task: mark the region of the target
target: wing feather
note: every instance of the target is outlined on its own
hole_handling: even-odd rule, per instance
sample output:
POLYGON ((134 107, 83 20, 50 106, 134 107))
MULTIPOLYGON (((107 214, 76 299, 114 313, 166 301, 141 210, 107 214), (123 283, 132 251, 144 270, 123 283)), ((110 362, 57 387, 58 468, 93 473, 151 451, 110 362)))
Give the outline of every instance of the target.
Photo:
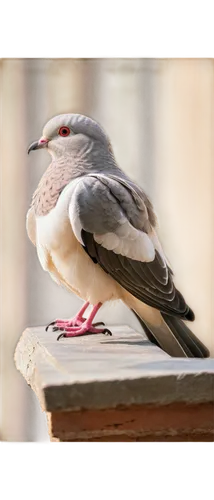
POLYGON ((161 246, 155 231, 155 217, 152 206, 144 192, 131 181, 113 175, 91 174, 83 177, 78 183, 72 195, 72 199, 69 209, 70 220, 75 234, 92 260, 97 263, 121 285, 135 297, 149 305, 156 308, 165 313, 184 317, 188 316, 189 308, 180 292, 175 287, 173 280, 173 274, 168 265, 161 246))

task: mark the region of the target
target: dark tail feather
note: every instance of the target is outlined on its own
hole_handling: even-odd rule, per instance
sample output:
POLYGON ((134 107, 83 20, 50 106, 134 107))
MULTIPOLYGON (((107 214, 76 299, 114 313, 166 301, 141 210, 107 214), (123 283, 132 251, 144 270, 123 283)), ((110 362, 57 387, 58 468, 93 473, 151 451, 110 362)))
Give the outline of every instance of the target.
MULTIPOLYGON (((209 351, 203 343, 199 340, 182 320, 174 317, 171 317, 164 313, 162 313, 162 317, 167 324, 170 329, 180 343, 183 344, 183 348, 185 348, 186 352, 190 351, 191 354, 190 357, 203 358, 209 357, 210 354, 209 351)), ((185 355, 189 358, 188 354, 185 355)))
POLYGON ((190 321, 194 321, 195 319, 195 315, 191 308, 189 307, 188 313, 185 315, 185 319, 189 320, 190 321))
POLYGON ((135 315, 137 318, 143 329, 146 334, 146 335, 150 341, 151 342, 156 345, 162 349, 162 347, 155 336, 154 336, 152 332, 146 324, 136 312, 132 309, 132 311, 135 315))
POLYGON ((201 342, 181 319, 175 318, 164 313, 160 313, 162 317, 163 323, 161 327, 157 327, 144 320, 140 310, 134 309, 132 311, 138 319, 145 334, 150 341, 171 356, 178 358, 182 357, 193 358, 208 358, 210 355, 209 351, 205 345, 201 342))

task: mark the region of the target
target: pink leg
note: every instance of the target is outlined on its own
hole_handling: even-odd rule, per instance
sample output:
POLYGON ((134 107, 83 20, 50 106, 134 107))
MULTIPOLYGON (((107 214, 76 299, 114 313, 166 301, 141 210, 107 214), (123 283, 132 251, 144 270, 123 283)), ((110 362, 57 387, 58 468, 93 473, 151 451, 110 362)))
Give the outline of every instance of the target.
POLYGON ((95 328, 92 324, 94 318, 96 314, 100 308, 102 304, 103 303, 98 303, 98 304, 94 306, 92 311, 87 319, 78 326, 69 326, 67 325, 63 327, 64 332, 58 336, 57 340, 58 340, 62 337, 73 337, 83 335, 88 332, 91 333, 107 333, 111 335, 111 332, 107 329, 101 329, 95 328))
MULTIPOLYGON (((86 302, 82 307, 78 313, 71 319, 69 320, 65 320, 57 319, 51 322, 47 325, 46 330, 46 332, 51 325, 53 327, 53 331, 55 331, 60 330, 58 329, 64 330, 65 327, 71 327, 80 326, 85 320, 86 322, 86 318, 83 317, 83 315, 89 305, 89 302, 86 302)), ((98 324, 103 324, 104 326, 104 323, 100 323, 98 324)))

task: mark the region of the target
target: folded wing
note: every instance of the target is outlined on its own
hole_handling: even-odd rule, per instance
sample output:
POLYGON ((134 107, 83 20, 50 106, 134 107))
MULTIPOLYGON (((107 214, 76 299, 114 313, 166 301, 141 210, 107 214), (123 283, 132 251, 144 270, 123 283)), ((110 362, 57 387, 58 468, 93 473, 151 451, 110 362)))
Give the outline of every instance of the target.
POLYGON ((72 198, 69 207, 69 217, 75 235, 93 261, 98 264, 122 286, 134 296, 149 305, 158 309, 163 312, 188 319, 193 319, 192 313, 180 292, 174 286, 172 272, 168 265, 155 232, 155 216, 151 204, 143 191, 138 188, 133 182, 113 175, 95 174, 90 174, 79 180, 72 194, 72 198))

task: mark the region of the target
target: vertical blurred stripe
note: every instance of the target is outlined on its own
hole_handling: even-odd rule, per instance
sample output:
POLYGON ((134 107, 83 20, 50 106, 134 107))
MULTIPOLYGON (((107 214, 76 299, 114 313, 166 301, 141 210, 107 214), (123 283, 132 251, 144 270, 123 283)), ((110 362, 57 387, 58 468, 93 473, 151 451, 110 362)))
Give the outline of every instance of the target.
POLYGON ((45 66, 47 76, 46 83, 46 101, 45 112, 46 110, 45 122, 47 122, 52 116, 64 113, 79 113, 80 101, 81 82, 80 79, 82 63, 80 59, 74 57, 68 58, 59 58, 49 57, 45 66))
MULTIPOLYGON (((48 115, 48 87, 49 61, 45 59, 23 59, 23 65, 25 88, 25 120, 26 124, 25 133, 25 173, 27 186, 26 195, 27 204, 26 211, 28 210, 34 190, 45 169, 49 163, 48 154, 42 156, 35 154, 30 157, 26 154, 28 145, 41 135, 41 132, 48 115)), ((44 285, 39 273, 44 274, 38 261, 36 254, 35 249, 28 239, 25 231, 26 257, 26 297, 25 295, 27 313, 26 322, 26 326, 42 324, 44 320, 42 313, 46 308, 46 302, 45 297, 50 295, 48 288, 44 285)), ((47 432, 45 416, 41 411, 39 404, 32 390, 29 389, 26 404, 26 411, 25 413, 27 420, 25 428, 25 439, 30 441, 47 439, 47 432)))
POLYGON ((105 128, 106 126, 106 119, 109 103, 109 81, 108 74, 106 71, 108 58, 104 58, 104 59, 97 57, 91 59, 87 57, 79 58, 78 61, 82 60, 81 69, 81 99, 80 97, 81 108, 80 112, 91 117, 99 123, 105 128))
POLYGON ((137 173, 137 139, 138 121, 139 113, 137 107, 137 84, 139 64, 139 59, 135 57, 131 58, 121 57, 117 59, 112 57, 108 59, 107 65, 107 70, 109 77, 109 85, 108 89, 109 95, 109 102, 107 110, 107 128, 112 141, 114 151, 118 165, 129 175, 136 179, 137 173))
POLYGON ((143 57, 138 59, 137 90, 137 105, 138 119, 136 136, 137 134, 137 176, 136 180, 153 200, 154 202, 156 194, 154 183, 156 172, 155 143, 155 128, 156 124, 155 120, 156 98, 156 82, 155 59, 151 57, 143 57))
POLYGON ((158 149, 159 167, 157 171, 155 200, 160 220, 162 239, 175 273, 175 280, 195 312, 196 320, 191 326, 196 335, 208 345, 214 356, 213 308, 212 297, 212 287, 214 277, 213 256, 213 203, 214 187, 213 182, 214 154, 214 61, 208 59, 162 60, 161 78, 159 89, 159 107, 157 115, 158 133, 158 149))
POLYGON ((16 371, 13 360, 13 353, 19 337, 26 323, 26 238, 25 233, 26 193, 25 122, 25 108, 26 102, 24 88, 23 62, 19 60, 2 60, 1 65, 1 162, 1 175, 2 179, 1 194, 2 201, 1 222, 2 226, 1 247, 2 280, 1 363, 1 382, 2 386, 1 397, 1 425, 3 438, 11 440, 21 440, 25 438, 25 399, 27 387, 22 378, 16 371))

